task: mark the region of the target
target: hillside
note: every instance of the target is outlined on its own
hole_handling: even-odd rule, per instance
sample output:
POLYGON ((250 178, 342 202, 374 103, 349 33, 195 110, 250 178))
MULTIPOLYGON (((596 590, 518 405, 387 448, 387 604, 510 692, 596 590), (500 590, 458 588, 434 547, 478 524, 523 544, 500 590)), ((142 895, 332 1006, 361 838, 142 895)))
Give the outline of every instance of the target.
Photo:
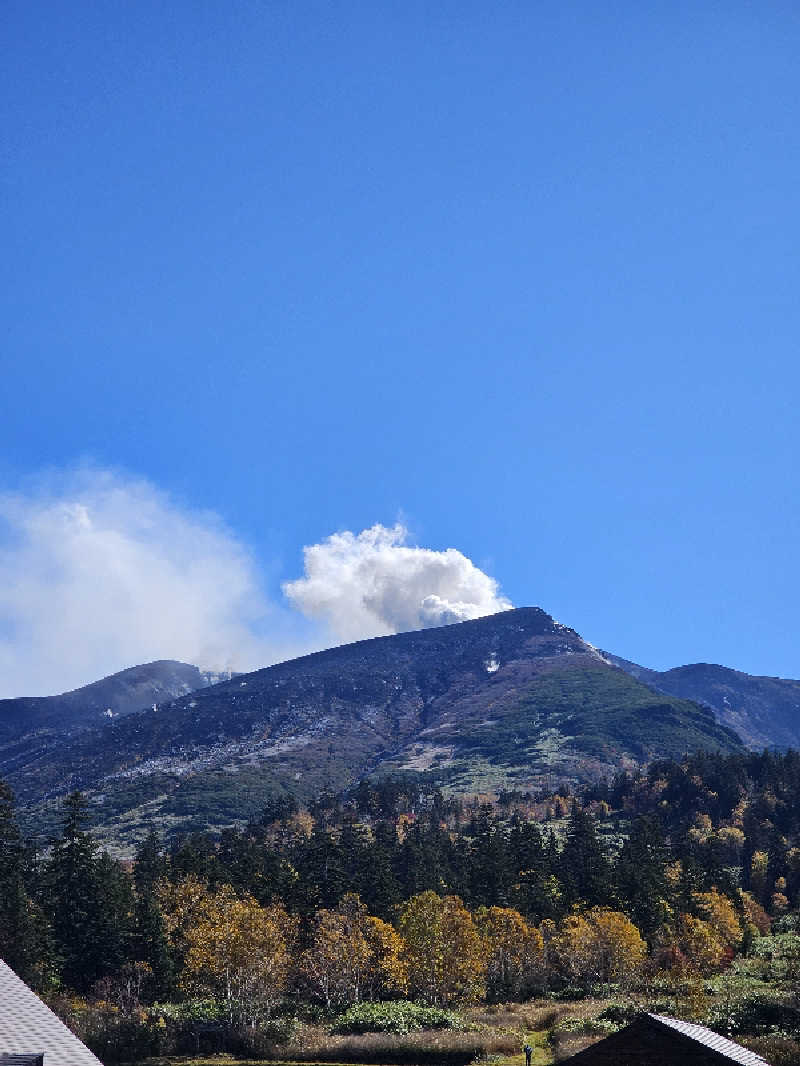
POLYGON ((18 793, 30 824, 43 824, 53 801, 75 787, 90 792, 98 822, 120 841, 137 836, 151 822, 168 832, 226 825, 252 817, 276 791, 290 790, 307 799, 324 790, 340 790, 371 774, 402 771, 431 774, 445 789, 464 793, 493 788, 538 789, 563 782, 585 783, 618 769, 700 748, 736 751, 742 744, 708 709, 675 697, 660 695, 619 669, 575 633, 535 607, 435 629, 358 642, 260 670, 128 716, 49 747, 0 751, 0 772, 18 793))
POLYGON ((800 681, 788 679, 752 675, 714 664, 700 663, 682 666, 662 672, 649 669, 603 651, 604 656, 631 675, 657 691, 703 704, 713 709, 722 723, 737 732, 749 747, 800 748, 800 681))
POLYGON ((0 741, 15 739, 40 730, 67 731, 101 724, 103 719, 126 715, 206 686, 218 678, 202 671, 195 666, 172 660, 161 660, 127 669, 67 693, 45 697, 24 697, 0 700, 0 741))

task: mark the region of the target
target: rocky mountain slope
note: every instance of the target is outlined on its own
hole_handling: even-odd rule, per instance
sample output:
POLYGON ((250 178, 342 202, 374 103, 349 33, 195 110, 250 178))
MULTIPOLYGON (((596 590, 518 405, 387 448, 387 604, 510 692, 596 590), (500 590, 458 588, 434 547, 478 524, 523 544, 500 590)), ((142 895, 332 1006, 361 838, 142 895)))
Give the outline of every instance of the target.
POLYGON ((800 681, 788 679, 751 675, 714 664, 698 663, 663 671, 651 670, 616 656, 603 652, 606 658, 656 691, 701 703, 713 709, 721 723, 736 731, 748 746, 755 748, 800 748, 800 681))
POLYGON ((429 774, 444 787, 463 792, 504 787, 527 789, 582 782, 662 756, 677 756, 696 748, 738 750, 742 742, 705 707, 656 692, 618 668, 574 632, 534 607, 440 628, 358 642, 260 670, 129 715, 55 745, 25 750, 0 750, 0 775, 11 782, 33 823, 42 824, 53 801, 75 786, 90 792, 97 818, 119 840, 131 839, 152 823, 167 831, 215 827, 251 817, 276 790, 290 790, 307 799, 325 789, 339 790, 370 774, 403 771, 429 774))

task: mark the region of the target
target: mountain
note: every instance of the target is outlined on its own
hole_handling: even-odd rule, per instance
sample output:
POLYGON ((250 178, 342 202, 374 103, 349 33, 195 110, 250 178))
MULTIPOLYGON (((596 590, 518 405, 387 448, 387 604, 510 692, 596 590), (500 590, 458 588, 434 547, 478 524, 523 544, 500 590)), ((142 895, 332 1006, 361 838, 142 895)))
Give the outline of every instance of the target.
POLYGON ((130 668, 70 692, 48 697, 25 697, 0 700, 0 742, 11 740, 40 730, 57 731, 70 731, 100 724, 103 719, 126 715, 206 686, 218 679, 217 675, 202 672, 195 666, 172 660, 163 660, 130 668))
POLYGON ((800 748, 800 681, 788 679, 752 675, 714 664, 701 663, 682 666, 662 672, 649 669, 603 651, 607 659, 656 691, 700 703, 713 709, 721 722, 738 733, 748 746, 759 749, 769 747, 800 748))
POLYGON ((362 641, 242 675, 76 735, 62 743, 0 754, 0 772, 19 795, 31 825, 44 826, 62 794, 77 787, 89 792, 97 821, 118 843, 132 840, 152 823, 168 833, 231 824, 254 816, 275 792, 292 791, 305 800, 324 790, 341 790, 374 773, 423 773, 446 789, 465 793, 502 788, 534 789, 586 782, 620 769, 696 749, 741 750, 739 737, 717 722, 709 709, 676 697, 659 694, 621 670, 577 634, 535 607, 439 628, 362 641))

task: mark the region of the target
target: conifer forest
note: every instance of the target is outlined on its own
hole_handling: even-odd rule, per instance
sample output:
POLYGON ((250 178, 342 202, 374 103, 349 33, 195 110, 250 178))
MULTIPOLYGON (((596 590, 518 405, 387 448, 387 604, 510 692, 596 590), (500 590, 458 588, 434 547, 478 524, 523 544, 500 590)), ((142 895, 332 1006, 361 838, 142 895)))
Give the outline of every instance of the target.
POLYGON ((615 1028, 643 1005, 693 1017, 761 1047, 766 1041, 776 1062, 797 1061, 792 1029, 800 1022, 800 1004, 791 986, 800 968, 800 753, 700 756, 658 763, 572 795, 507 793, 458 799, 430 789, 413 776, 362 782, 347 794, 321 796, 305 810, 291 795, 277 795, 248 827, 162 840, 151 831, 130 859, 114 859, 92 840, 87 801, 75 792, 63 803, 58 837, 36 847, 19 830, 10 789, 0 787, 0 955, 58 1011, 104 1061, 142 1061, 158 1055, 220 1051, 296 1061, 429 1061, 418 1032, 439 1031, 438 1061, 467 1062, 476 1055, 516 1051, 519 1032, 547 1032, 545 1061, 615 1028), (583 1004, 581 1017, 564 1017, 566 1003, 583 1004))

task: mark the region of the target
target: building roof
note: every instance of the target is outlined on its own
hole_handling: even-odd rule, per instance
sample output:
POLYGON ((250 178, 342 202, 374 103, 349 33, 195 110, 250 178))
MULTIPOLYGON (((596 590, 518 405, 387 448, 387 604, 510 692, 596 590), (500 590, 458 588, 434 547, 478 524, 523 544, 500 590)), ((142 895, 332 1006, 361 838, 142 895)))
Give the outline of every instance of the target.
POLYGON ((769 1066, 762 1057, 703 1026, 662 1015, 643 1013, 637 1015, 628 1026, 583 1049, 560 1064, 574 1066, 641 1066, 646 1063, 650 1066, 733 1066, 769 1066))
POLYGON ((727 1058, 744 1066, 768 1066, 765 1059, 754 1052, 747 1049, 703 1026, 662 1015, 654 1014, 648 1014, 649 1018, 676 1031, 727 1058))
POLYGON ((0 959, 0 1063, 4 1053, 20 1056, 28 1056, 44 1053, 44 1066, 102 1066, 99 1060, 16 974, 0 959))

